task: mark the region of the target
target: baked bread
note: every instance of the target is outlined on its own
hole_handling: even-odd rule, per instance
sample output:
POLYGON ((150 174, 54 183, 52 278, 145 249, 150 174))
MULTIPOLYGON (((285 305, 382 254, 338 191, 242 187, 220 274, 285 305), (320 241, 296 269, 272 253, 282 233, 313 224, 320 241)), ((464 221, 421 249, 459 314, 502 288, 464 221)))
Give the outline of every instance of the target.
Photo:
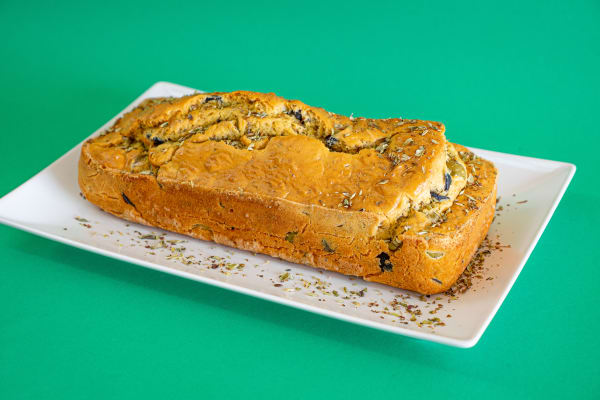
POLYGON ((496 199, 496 168, 463 147, 446 142, 444 125, 438 122, 396 118, 380 120, 342 116, 271 94, 238 91, 229 93, 205 93, 176 98, 158 98, 146 100, 115 123, 107 132, 84 143, 79 164, 79 184, 86 199, 108 212, 125 219, 242 249, 266 254, 290 261, 318 267, 425 294, 444 292, 457 280, 486 234, 493 218, 496 199))

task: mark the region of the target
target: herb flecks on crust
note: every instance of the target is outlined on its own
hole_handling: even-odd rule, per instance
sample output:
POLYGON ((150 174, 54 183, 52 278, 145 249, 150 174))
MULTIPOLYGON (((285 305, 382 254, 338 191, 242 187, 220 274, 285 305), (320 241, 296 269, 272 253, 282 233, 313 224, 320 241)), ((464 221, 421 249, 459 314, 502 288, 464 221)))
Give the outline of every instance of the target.
POLYGON ((343 116, 273 95, 239 91, 240 92, 196 94, 179 98, 158 98, 146 100, 114 124, 106 133, 92 141, 107 162, 108 167, 127 170, 131 173, 185 181, 191 185, 250 193, 255 192, 302 203, 354 212, 371 212, 379 215, 382 232, 389 230, 399 218, 407 217, 414 211, 429 210, 427 214, 435 220, 447 210, 466 183, 466 167, 444 135, 445 127, 439 122, 394 118, 378 120, 343 116), (306 155, 295 156, 300 151, 306 155))

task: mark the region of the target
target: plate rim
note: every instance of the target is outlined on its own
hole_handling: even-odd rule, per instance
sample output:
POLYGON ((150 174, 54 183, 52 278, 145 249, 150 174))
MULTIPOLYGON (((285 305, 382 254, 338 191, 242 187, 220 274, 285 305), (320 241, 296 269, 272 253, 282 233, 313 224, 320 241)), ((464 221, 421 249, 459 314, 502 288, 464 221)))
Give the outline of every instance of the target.
MULTIPOLYGON (((506 158, 532 162, 543 162, 557 167, 551 173, 557 173, 562 170, 566 170, 567 174, 564 178, 542 222, 535 233, 535 237, 529 244, 520 263, 512 274, 509 282, 502 291, 498 300, 494 302, 493 310, 486 316, 484 321, 472 335, 463 339, 439 335, 432 332, 423 332, 398 326, 393 326, 347 314, 326 309, 230 283, 183 271, 140 259, 135 257, 106 250, 92 245, 38 229, 0 214, 0 223, 35 235, 80 249, 154 270, 240 293, 287 306, 347 322, 413 338, 425 340, 461 348, 470 348, 476 345, 502 305, 532 253, 566 191, 577 169, 575 164, 567 162, 538 158, 471 147, 467 146, 470 150, 494 155, 498 158, 506 158)), ((164 81, 158 81, 152 85, 118 113, 95 131, 44 168, 0 198, 0 211, 3 201, 33 181, 37 177, 79 149, 84 142, 106 127, 137 104, 153 90, 163 87, 202 93, 203 91, 164 81)))

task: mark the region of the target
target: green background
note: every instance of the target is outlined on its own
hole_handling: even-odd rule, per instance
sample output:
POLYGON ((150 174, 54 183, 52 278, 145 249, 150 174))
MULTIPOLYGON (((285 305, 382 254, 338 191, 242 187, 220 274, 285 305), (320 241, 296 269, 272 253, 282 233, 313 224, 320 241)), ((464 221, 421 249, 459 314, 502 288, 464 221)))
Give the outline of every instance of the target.
POLYGON ((77 3, 52 5, 0 1, 0 114, 2 137, 0 195, 8 193, 103 124, 154 82, 164 80, 214 92, 241 89, 274 92, 340 113, 376 117, 404 116, 445 121, 451 140, 476 147, 576 163, 578 172, 516 284, 478 345, 466 350, 415 340, 341 322, 134 266, 48 241, 4 226, 0 227, 0 398, 68 399, 233 397, 244 398, 422 398, 435 395, 450 398, 558 398, 568 393, 577 398, 598 398, 600 392, 598 300, 598 152, 600 100, 600 1, 463 3, 426 1, 401 4, 366 2, 330 4, 324 1, 287 3, 138 1, 126 4, 108 1, 88 6, 77 3))

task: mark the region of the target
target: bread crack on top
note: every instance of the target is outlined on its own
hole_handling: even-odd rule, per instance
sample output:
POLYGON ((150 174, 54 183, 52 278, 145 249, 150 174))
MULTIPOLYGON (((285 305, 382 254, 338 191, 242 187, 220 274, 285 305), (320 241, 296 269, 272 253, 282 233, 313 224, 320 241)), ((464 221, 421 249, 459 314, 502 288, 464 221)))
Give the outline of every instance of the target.
POLYGON ((108 131, 84 144, 80 160, 79 183, 86 198, 107 211, 129 220, 252 251, 261 252, 292 261, 337 271, 424 293, 436 293, 446 289, 457 279, 486 233, 492 218, 495 204, 495 167, 464 148, 446 141, 444 125, 438 122, 395 118, 377 120, 342 116, 271 94, 239 91, 228 93, 206 93, 174 98, 148 99, 115 123, 108 131))

